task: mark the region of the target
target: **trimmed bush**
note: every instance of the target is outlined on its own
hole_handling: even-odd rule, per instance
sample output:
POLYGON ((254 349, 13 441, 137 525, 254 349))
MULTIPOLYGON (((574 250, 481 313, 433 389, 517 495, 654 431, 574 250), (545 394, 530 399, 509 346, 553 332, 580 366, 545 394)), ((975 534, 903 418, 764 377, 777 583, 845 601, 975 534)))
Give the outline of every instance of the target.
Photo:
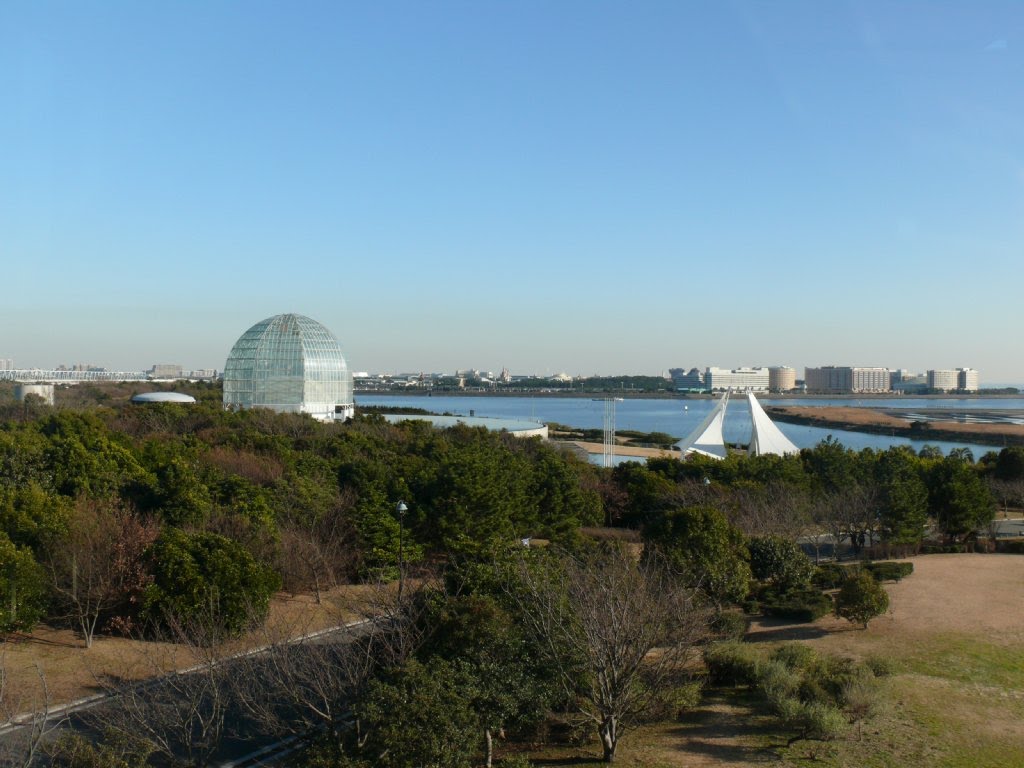
POLYGON ((814 571, 814 565, 797 543, 790 539, 775 535, 750 538, 748 545, 751 571, 755 579, 772 584, 781 591, 803 588, 809 584, 814 571))
POLYGON ((718 686, 748 686, 756 684, 759 676, 762 660, 759 652, 753 646, 734 641, 712 643, 704 649, 704 660, 708 671, 710 684, 718 686))
POLYGON ((1013 554, 1024 554, 1024 540, 1014 540, 1010 541, 1000 541, 996 542, 996 551, 1000 553, 1013 554))
POLYGON ((887 611, 889 604, 888 594, 869 572, 863 571, 847 581, 836 596, 835 611, 836 615, 852 622, 860 622, 866 630, 869 620, 887 611))
POLYGON ((829 613, 833 608, 833 603, 830 597, 814 589, 803 589, 780 594, 770 590, 766 591, 761 597, 761 608, 764 614, 780 618, 786 618, 798 623, 805 623, 812 622, 829 613))
POLYGON ((904 561, 902 562, 885 561, 868 563, 863 567, 878 581, 899 581, 903 578, 912 574, 914 569, 913 563, 904 561))
POLYGON ((836 563, 825 563, 818 566, 812 577, 812 583, 817 587, 824 590, 831 589, 838 589, 845 581, 848 577, 849 572, 848 568, 836 563))

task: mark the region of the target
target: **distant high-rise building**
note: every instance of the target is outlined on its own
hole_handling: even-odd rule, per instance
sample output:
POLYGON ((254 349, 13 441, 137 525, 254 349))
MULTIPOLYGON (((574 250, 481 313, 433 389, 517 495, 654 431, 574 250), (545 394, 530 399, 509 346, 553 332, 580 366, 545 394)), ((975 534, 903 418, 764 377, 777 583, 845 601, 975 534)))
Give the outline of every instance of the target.
POLYGON ((805 387, 810 392, 838 394, 839 393, 882 393, 891 391, 890 372, 887 368, 870 367, 824 366, 816 368, 805 368, 805 387))
POLYGON ((713 391, 727 390, 731 389, 739 391, 767 391, 769 387, 769 372, 767 368, 759 367, 742 367, 734 369, 722 369, 715 367, 708 367, 705 372, 705 384, 706 388, 713 391))
POLYGON ((7 358, 0 358, 0 370, 14 370, 14 364, 13 359, 7 358))
POLYGON ((682 368, 673 368, 669 370, 675 389, 680 390, 695 390, 702 391, 706 389, 705 377, 703 372, 695 367, 687 371, 682 368))
POLYGON ((927 378, 924 374, 915 374, 906 369, 890 370, 890 388, 894 391, 906 394, 923 393, 928 389, 927 378))
POLYGON ((970 368, 962 368, 958 370, 958 389, 965 392, 977 392, 980 387, 980 376, 978 371, 970 368))
POLYGON ((773 392, 787 392, 796 388, 796 374, 795 369, 787 366, 775 366, 768 369, 769 375, 769 390, 773 392))
POLYGON ((958 389, 959 383, 959 371, 955 369, 936 369, 927 371, 927 385, 929 389, 937 391, 948 392, 958 389))
POLYGON ((183 377, 183 366, 176 364, 154 364, 149 372, 152 377, 156 379, 178 379, 183 377))

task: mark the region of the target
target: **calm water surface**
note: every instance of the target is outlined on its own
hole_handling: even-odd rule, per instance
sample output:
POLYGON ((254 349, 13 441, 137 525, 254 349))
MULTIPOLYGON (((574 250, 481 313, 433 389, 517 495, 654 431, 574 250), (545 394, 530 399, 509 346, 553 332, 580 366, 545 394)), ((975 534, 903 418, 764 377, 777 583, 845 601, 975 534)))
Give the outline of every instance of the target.
MULTIPOLYGON (((357 405, 374 405, 424 409, 434 412, 496 417, 532 419, 545 422, 555 422, 579 428, 603 428, 604 401, 587 398, 429 396, 356 395, 357 405)), ((681 439, 698 425, 713 407, 715 401, 708 399, 627 399, 616 403, 616 428, 620 430, 661 431, 681 439)), ((868 447, 883 450, 894 445, 909 445, 916 451, 925 445, 938 445, 946 454, 952 448, 969 447, 977 458, 999 447, 965 443, 922 440, 805 426, 778 422, 779 429, 799 448, 812 447, 830 435, 848 447, 857 450, 868 447)), ((893 398, 860 400, 847 398, 838 399, 808 398, 760 399, 764 405, 831 405, 883 407, 922 410, 937 408, 963 410, 1005 410, 1024 409, 1024 398, 947 398, 926 400, 893 398)), ((728 406, 724 429, 725 439, 730 442, 747 443, 752 425, 746 397, 734 395, 728 406)))

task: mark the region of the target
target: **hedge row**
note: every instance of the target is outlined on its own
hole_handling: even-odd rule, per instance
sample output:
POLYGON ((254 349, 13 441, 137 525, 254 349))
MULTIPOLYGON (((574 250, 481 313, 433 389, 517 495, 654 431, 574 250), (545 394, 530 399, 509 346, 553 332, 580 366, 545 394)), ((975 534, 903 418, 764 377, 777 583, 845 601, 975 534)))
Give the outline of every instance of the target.
POLYGON ((819 565, 812 579, 815 586, 821 589, 838 589, 854 573, 863 568, 878 581, 898 581, 914 572, 913 563, 904 561, 882 561, 843 565, 836 563, 827 563, 819 565))

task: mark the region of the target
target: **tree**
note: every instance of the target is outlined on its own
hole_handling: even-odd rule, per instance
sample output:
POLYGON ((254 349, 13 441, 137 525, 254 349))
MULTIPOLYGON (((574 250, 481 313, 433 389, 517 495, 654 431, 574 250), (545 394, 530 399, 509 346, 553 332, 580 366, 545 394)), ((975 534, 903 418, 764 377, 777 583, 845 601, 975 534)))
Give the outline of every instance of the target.
POLYGON ((862 570, 844 582, 837 595, 835 611, 836 615, 852 622, 860 622, 866 630, 870 619, 885 613, 889 606, 889 597, 885 590, 868 571, 862 570))
POLYGON ((899 448, 891 448, 880 455, 876 472, 880 493, 879 522, 883 540, 891 544, 918 544, 923 537, 928 511, 928 492, 918 470, 920 461, 912 451, 899 448))
POLYGON ((421 614, 425 603, 418 592, 425 587, 418 585, 404 592, 402 602, 396 602, 393 585, 377 583, 360 592, 361 599, 330 606, 336 613, 338 626, 325 637, 323 632, 310 633, 306 626, 263 627, 265 653, 241 658, 239 671, 232 679, 235 696, 247 714, 263 731, 281 736, 303 737, 313 731, 324 732, 328 752, 336 758, 343 753, 344 735, 351 730, 357 746, 365 743, 374 726, 357 718, 350 730, 352 703, 365 697, 370 682, 384 670, 402 667, 419 646, 422 627, 421 614), (363 620, 349 621, 353 613, 363 620))
POLYGON ((356 574, 358 557, 356 537, 349 515, 353 501, 350 496, 335 501, 322 511, 313 511, 304 515, 298 512, 293 513, 280 524, 280 543, 278 557, 278 570, 281 574, 284 588, 293 593, 306 590, 312 591, 317 603, 321 603, 324 592, 356 574))
POLYGON ((729 523, 719 510, 707 506, 670 509, 654 520, 644 531, 645 544, 662 555, 668 564, 686 574, 691 586, 697 587, 716 602, 739 602, 747 595, 751 573, 747 560, 749 556, 745 539, 741 532, 729 523))
POLYGON ((545 666, 539 663, 533 649, 509 613, 488 595, 473 594, 448 597, 436 592, 431 609, 426 615, 425 641, 417 655, 429 667, 439 658, 458 664, 471 683, 466 693, 481 723, 487 768, 492 765, 495 735, 542 717, 553 694, 545 666))
POLYGON ((476 751, 474 745, 479 732, 479 718, 472 706, 472 680, 459 665, 440 659, 436 660, 428 667, 413 659, 370 683, 368 691, 355 705, 356 715, 370 727, 368 739, 361 752, 367 755, 372 765, 382 768, 468 768, 476 751))
POLYGON ((994 519, 995 503, 990 491, 973 466, 951 456, 934 468, 929 478, 931 487, 929 495, 930 510, 936 521, 940 530, 953 540, 969 539, 980 529, 988 525, 994 519))
POLYGON ((834 546, 838 547, 844 539, 848 539, 855 554, 859 553, 863 547, 873 536, 877 525, 880 496, 878 488, 872 483, 855 483, 847 487, 820 495, 813 508, 812 517, 833 536, 834 546))
POLYGON ((148 579, 144 569, 143 554, 158 536, 155 524, 140 519, 117 499, 95 500, 82 497, 78 501, 65 538, 55 549, 48 563, 52 586, 58 607, 79 627, 87 648, 91 648, 100 620, 120 608, 122 623, 132 609, 131 602, 140 599, 148 579))
POLYGON ((173 528, 165 528, 148 553, 153 562, 153 582, 146 587, 142 619, 161 624, 169 616, 186 627, 194 626, 197 621, 210 617, 221 623, 221 629, 230 633, 236 633, 263 621, 267 614, 270 597, 279 585, 279 577, 268 567, 257 562, 240 544, 217 534, 201 532, 189 533, 173 528))
POLYGON ((45 570, 36 562, 29 547, 16 547, 4 533, 0 532, 0 634, 30 630, 45 614, 47 597, 45 570))
POLYGON ((537 641, 560 688, 582 716, 597 727, 606 763, 614 761, 620 736, 670 690, 693 646, 707 633, 707 613, 697 605, 693 594, 659 556, 651 555, 638 563, 626 550, 613 546, 583 560, 556 552, 537 560, 523 557, 517 570, 517 578, 508 588, 526 628, 537 641))
POLYGON ((140 660, 133 662, 136 666, 119 677, 104 681, 111 704, 89 710, 87 721, 100 731, 131 735, 134 751, 160 754, 169 764, 200 768, 211 765, 225 735, 227 715, 233 704, 232 672, 225 661, 231 652, 224 642, 228 639, 222 629, 228 622, 214 615, 217 606, 208 606, 203 615, 191 614, 187 618, 166 614, 155 637, 159 642, 148 645, 140 660), (149 681, 141 685, 133 681, 140 676, 149 681))
POLYGON ((751 570, 754 578, 771 584, 781 592, 802 588, 808 585, 814 570, 814 565, 795 541, 778 536, 751 537, 749 544, 751 570))
POLYGON ((1000 480, 1011 481, 1024 480, 1024 447, 1018 446, 1004 448, 999 452, 994 471, 995 477, 1000 480))

